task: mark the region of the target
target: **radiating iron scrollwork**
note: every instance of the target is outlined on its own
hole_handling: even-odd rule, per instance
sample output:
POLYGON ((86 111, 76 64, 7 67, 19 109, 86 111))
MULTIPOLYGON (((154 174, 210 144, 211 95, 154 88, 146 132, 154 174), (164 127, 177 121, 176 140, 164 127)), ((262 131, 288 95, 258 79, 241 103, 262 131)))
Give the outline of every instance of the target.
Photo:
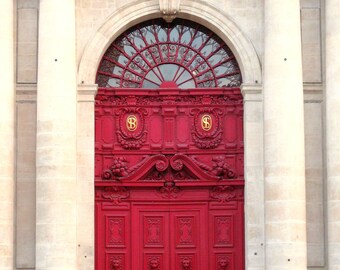
POLYGON ((236 87, 240 86, 242 80, 240 70, 235 57, 228 46, 216 35, 211 31, 203 26, 183 19, 176 19, 171 23, 167 23, 159 19, 145 22, 135 26, 117 38, 110 46, 103 57, 98 70, 96 83, 101 87, 138 88, 157 88, 168 87, 191 88, 236 87))

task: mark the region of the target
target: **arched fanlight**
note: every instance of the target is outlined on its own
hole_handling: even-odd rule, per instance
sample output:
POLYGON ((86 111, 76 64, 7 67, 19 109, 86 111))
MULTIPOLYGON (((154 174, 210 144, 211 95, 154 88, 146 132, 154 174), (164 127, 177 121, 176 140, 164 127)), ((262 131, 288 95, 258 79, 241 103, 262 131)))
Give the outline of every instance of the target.
POLYGON ((187 20, 177 19, 171 23, 167 23, 160 19, 145 22, 135 26, 122 34, 112 43, 104 55, 99 66, 97 74, 97 83, 99 87, 136 88, 161 88, 176 87, 184 89, 195 88, 236 87, 240 86, 242 80, 240 70, 234 55, 226 44, 214 33, 201 25, 187 20))

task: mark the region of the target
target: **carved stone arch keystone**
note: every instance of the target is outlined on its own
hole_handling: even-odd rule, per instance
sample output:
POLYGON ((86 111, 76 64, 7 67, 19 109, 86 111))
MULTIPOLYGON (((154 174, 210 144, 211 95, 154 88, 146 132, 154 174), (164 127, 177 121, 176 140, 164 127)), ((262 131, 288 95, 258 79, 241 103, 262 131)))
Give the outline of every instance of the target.
POLYGON ((162 16, 165 21, 170 23, 171 22, 176 18, 180 10, 180 0, 159 0, 159 5, 162 16))

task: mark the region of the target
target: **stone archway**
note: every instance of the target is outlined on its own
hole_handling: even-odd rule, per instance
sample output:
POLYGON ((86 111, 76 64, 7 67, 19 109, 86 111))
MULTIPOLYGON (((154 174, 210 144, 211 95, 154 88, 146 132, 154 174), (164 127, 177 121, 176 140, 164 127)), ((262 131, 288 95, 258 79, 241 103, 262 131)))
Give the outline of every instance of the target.
MULTIPOLYGON (((159 5, 153 2, 143 3, 136 2, 119 9, 108 18, 90 39, 79 62, 77 78, 78 84, 78 131, 78 141, 87 143, 87 149, 79 148, 77 166, 80 177, 85 175, 88 183, 88 188, 82 191, 83 196, 88 198, 87 202, 79 201, 80 209, 92 209, 94 195, 93 184, 94 164, 94 147, 90 147, 94 140, 94 122, 88 119, 94 119, 94 96, 97 90, 95 83, 96 72, 101 58, 111 42, 130 26, 147 19, 160 17, 159 5)), ((245 108, 244 122, 245 138, 245 175, 246 185, 248 177, 253 181, 254 175, 260 177, 261 173, 254 174, 252 170, 246 169, 255 165, 262 168, 259 161, 262 154, 261 139, 255 140, 251 137, 253 133, 262 130, 262 122, 260 118, 254 120, 254 115, 261 114, 262 110, 261 97, 261 83, 262 79, 260 63, 255 50, 251 43, 233 21, 217 8, 207 3, 198 3, 194 1, 185 1, 181 6, 179 17, 185 17, 200 23, 213 31, 221 37, 233 51, 239 63, 243 79, 242 92, 244 96, 245 108), (248 117, 251 124, 248 126, 248 117)), ((93 218, 93 211, 86 210, 86 214, 79 212, 78 232, 79 238, 82 238, 83 246, 80 250, 78 265, 86 267, 94 264, 93 256, 89 255, 88 251, 94 248, 93 235, 84 231, 94 230, 94 224, 88 224, 88 220, 93 218), (87 224, 86 228, 81 228, 81 224, 87 224)), ((258 221, 253 221, 253 217, 247 216, 248 211, 247 206, 249 199, 249 205, 253 205, 254 197, 261 199, 262 195, 253 194, 248 199, 248 193, 255 192, 253 188, 247 190, 246 186, 245 198, 245 227, 249 223, 251 228, 258 221)), ((252 249, 253 243, 248 242, 248 237, 252 238, 246 227, 246 265, 248 260, 247 250, 252 249)), ((260 184, 250 183, 261 191, 262 179, 260 184)), ((258 242, 263 240, 255 240, 258 242)))
MULTIPOLYGON (((206 3, 199 3, 195 1, 186 1, 181 4, 180 9, 179 17, 187 18, 199 23, 215 32, 233 51, 240 66, 244 84, 251 84, 256 83, 260 84, 262 80, 261 75, 261 69, 258 57, 254 48, 250 41, 244 35, 234 22, 219 10, 215 7, 206 3)), ((79 64, 78 73, 78 84, 94 84, 99 62, 109 45, 125 30, 131 26, 148 19, 160 17, 159 6, 157 3, 134 3, 118 10, 110 16, 108 20, 98 29, 86 47, 79 64)))

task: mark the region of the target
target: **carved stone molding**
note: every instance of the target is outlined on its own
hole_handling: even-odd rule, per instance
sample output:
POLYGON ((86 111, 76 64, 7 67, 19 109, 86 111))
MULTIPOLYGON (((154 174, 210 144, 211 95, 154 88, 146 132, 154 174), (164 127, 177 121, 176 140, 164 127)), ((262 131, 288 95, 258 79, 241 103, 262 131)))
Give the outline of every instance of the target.
POLYGON ((159 7, 162 14, 163 18, 166 22, 170 23, 175 19, 178 14, 180 10, 180 0, 159 0, 159 7))

